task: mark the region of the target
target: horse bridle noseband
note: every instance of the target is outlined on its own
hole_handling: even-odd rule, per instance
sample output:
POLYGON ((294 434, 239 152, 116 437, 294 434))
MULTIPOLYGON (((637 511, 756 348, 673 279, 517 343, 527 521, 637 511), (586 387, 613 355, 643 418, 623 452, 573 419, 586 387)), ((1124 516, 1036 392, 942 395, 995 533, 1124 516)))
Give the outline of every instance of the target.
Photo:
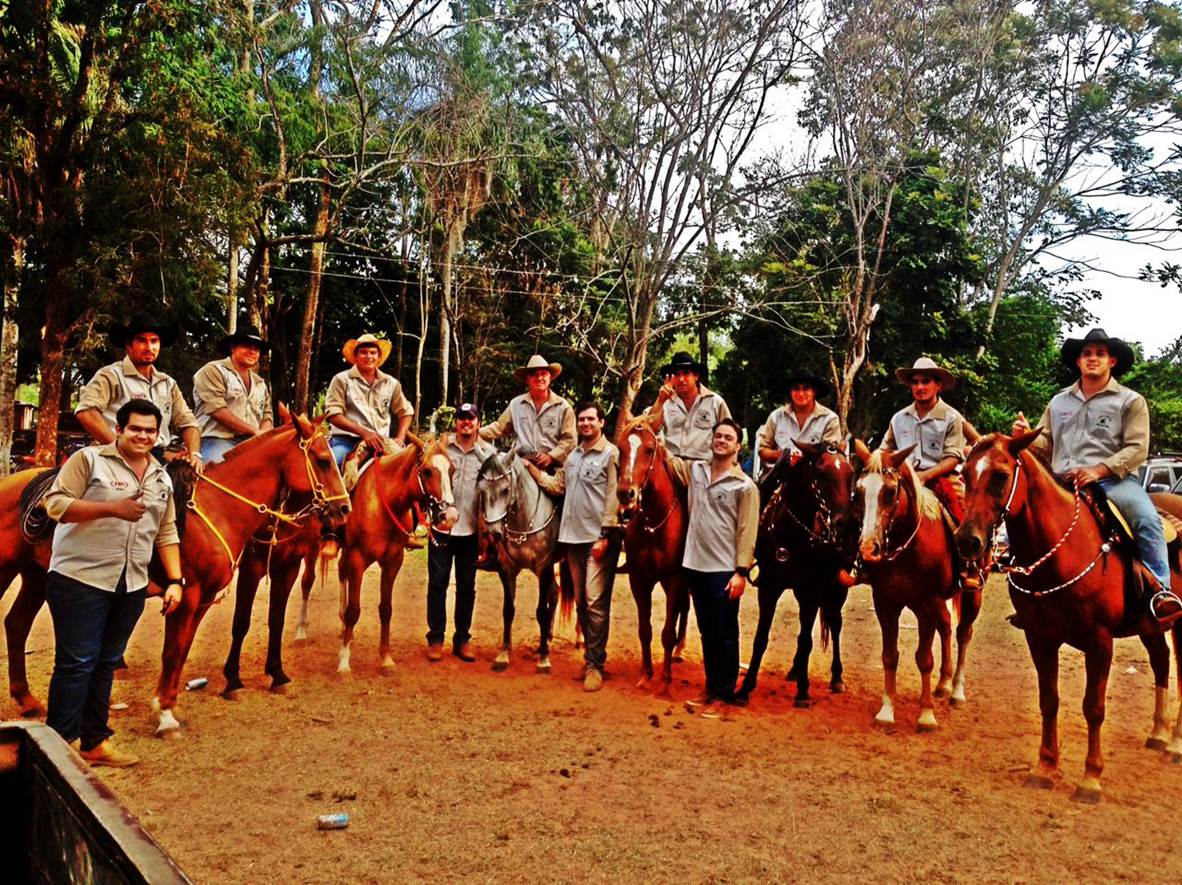
POLYGON ((548 519, 540 526, 533 526, 542 497, 547 493, 539 486, 538 491, 539 496, 533 513, 528 522, 528 528, 524 531, 512 530, 507 523, 510 512, 516 513, 519 509, 515 478, 511 472, 501 472, 494 476, 487 476, 485 470, 488 464, 493 463, 498 456, 494 453, 487 458, 478 471, 477 480, 487 479, 491 482, 507 481, 509 491, 509 502, 504 513, 493 519, 485 518, 485 524, 490 525, 506 522, 504 530, 506 538, 512 545, 519 546, 525 543, 529 536, 544 530, 554 519, 560 509, 555 507, 548 519))
MULTIPOLYGON (((809 484, 809 489, 812 493, 817 506, 818 515, 823 517, 822 524, 822 532, 818 532, 803 522, 786 502, 783 511, 799 529, 805 533, 811 546, 834 545, 836 541, 832 520, 832 511, 819 488, 817 476, 814 474, 809 484)), ((787 483, 782 480, 765 505, 761 518, 769 512, 773 514, 767 526, 768 533, 773 533, 777 524, 773 507, 783 499, 782 493, 787 483)), ((827 451, 836 455, 838 451, 835 446, 829 446, 827 451)))
MULTIPOLYGON (((923 518, 920 512, 919 501, 914 499, 915 509, 915 528, 907 540, 894 549, 889 549, 889 539, 895 520, 897 504, 892 508, 889 520, 883 534, 883 545, 886 550, 877 562, 889 562, 895 560, 907 550, 917 537, 923 518)), ((901 471, 891 468, 883 468, 883 476, 902 476, 901 471)), ((896 481, 896 488, 911 487, 911 483, 906 484, 896 481)), ((912 488, 911 498, 915 498, 912 488)))

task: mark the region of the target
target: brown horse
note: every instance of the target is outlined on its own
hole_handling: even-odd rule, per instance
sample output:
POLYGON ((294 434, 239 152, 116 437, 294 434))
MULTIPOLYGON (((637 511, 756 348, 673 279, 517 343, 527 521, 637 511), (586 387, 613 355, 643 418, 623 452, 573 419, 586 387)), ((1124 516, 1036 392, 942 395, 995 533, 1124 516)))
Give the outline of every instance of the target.
POLYGON ((874 720, 878 726, 892 726, 895 721, 894 705, 899 654, 898 639, 900 614, 905 607, 915 613, 918 624, 918 642, 915 658, 922 680, 918 731, 931 731, 937 728, 933 697, 948 697, 953 707, 965 703, 965 665, 974 623, 981 607, 981 590, 961 592, 951 530, 936 495, 922 486, 907 459, 914 446, 897 452, 870 452, 861 440, 855 440, 855 449, 866 468, 857 483, 857 498, 863 513, 859 550, 866 577, 872 588, 875 612, 881 628, 884 677, 883 703, 874 720), (948 608, 950 598, 959 613, 957 628, 957 660, 954 674, 951 661, 951 620, 948 608), (933 639, 938 632, 941 642, 941 664, 938 686, 932 691, 933 639))
MULTIPOLYGON (((173 713, 181 670, 202 616, 231 578, 235 564, 248 538, 264 523, 286 489, 307 492, 327 520, 341 523, 348 508, 347 497, 321 429, 321 421, 311 422, 301 416, 291 416, 281 407, 285 424, 237 447, 223 464, 210 466, 195 488, 180 552, 186 584, 181 604, 167 617, 161 671, 156 700, 161 711, 158 735, 174 732, 179 726, 173 713)), ((8 641, 10 690, 25 716, 41 711, 40 702, 29 692, 24 664, 26 642, 32 623, 44 600, 44 580, 51 544, 49 539, 32 546, 21 536, 17 503, 22 489, 41 471, 24 471, 0 483, 0 585, 6 588, 15 574, 22 574, 22 587, 5 621, 8 641)), ((158 594, 163 573, 154 564, 149 592, 158 594)))
POLYGON ((360 616, 360 597, 364 571, 376 561, 381 569, 379 615, 381 624, 380 643, 381 668, 385 672, 393 671, 394 663, 390 650, 390 627, 393 585, 403 562, 406 544, 414 528, 406 515, 415 504, 426 505, 431 523, 446 531, 454 520, 454 508, 445 520, 443 511, 454 507, 450 481, 451 465, 447 455, 447 434, 427 444, 408 434, 409 445, 398 454, 377 456, 361 475, 353 492, 353 509, 345 526, 344 544, 339 566, 342 632, 338 673, 350 673, 350 652, 355 626, 360 616))
MULTIPOLYGON (((1132 563, 1127 549, 1113 551, 1114 542, 1081 495, 1062 487, 1037 457, 1026 450, 1042 430, 1036 430, 1009 437, 999 433, 982 438, 974 447, 965 466, 966 516, 956 535, 957 546, 966 559, 980 558, 986 551, 998 520, 1005 519, 1013 559, 1026 564, 1005 566, 1016 622, 1023 630, 1038 676, 1042 734, 1037 771, 1027 777, 1027 786, 1051 789, 1059 761, 1057 725, 1059 649, 1065 644, 1081 650, 1085 655, 1086 678, 1083 711, 1089 730, 1084 776, 1074 794, 1078 801, 1096 802, 1100 800, 1102 767, 1101 730, 1105 714, 1105 697, 1115 638, 1138 635, 1148 651, 1156 686, 1154 722, 1146 747, 1167 750, 1174 762, 1182 762, 1182 713, 1171 736, 1165 715, 1168 692, 1169 650, 1162 631, 1140 606, 1129 607, 1126 589, 1132 563)), ((1155 496, 1155 504, 1182 514, 1182 500, 1177 495, 1155 496)), ((1175 659, 1182 677, 1182 622, 1173 627, 1175 659)), ((1174 559, 1171 584, 1175 592, 1182 591, 1182 576, 1174 559)))
POLYGON ((654 675, 651 647, 652 637, 651 613, 653 587, 660 582, 665 594, 665 617, 661 638, 664 655, 660 695, 670 695, 673 662, 684 636, 677 625, 688 617, 689 595, 682 564, 688 520, 686 490, 674 478, 668 467, 666 451, 651 428, 647 415, 627 422, 618 435, 616 444, 620 454, 618 479, 619 517, 624 529, 624 543, 630 588, 638 608, 643 673, 637 687, 648 688, 654 675))
POLYGON ((793 705, 803 708, 810 707, 809 661, 813 645, 812 634, 817 615, 821 615, 823 643, 830 635, 833 647, 830 690, 837 694, 844 690, 841 650, 842 610, 848 594, 849 580, 843 580, 843 571, 851 568, 854 557, 852 499, 853 467, 836 447, 796 443, 803 455, 794 463, 787 457, 781 458, 765 480, 765 488, 774 488, 761 514, 757 543, 759 619, 747 672, 737 694, 744 701, 754 691, 778 602, 785 589, 792 587, 799 606, 800 629, 793 664, 788 676, 797 686, 793 705))

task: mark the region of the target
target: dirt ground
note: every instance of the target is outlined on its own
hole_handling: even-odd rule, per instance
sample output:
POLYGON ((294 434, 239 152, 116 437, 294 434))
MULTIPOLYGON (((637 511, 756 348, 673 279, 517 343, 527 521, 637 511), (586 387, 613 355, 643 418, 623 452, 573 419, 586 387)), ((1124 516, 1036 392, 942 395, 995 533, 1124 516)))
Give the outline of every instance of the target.
MULTIPOLYGON (((1182 770, 1142 747, 1151 721, 1153 693, 1146 655, 1136 639, 1119 642, 1109 687, 1104 802, 1094 808, 1070 801, 1083 765, 1082 656, 1063 652, 1061 724, 1064 778, 1051 792, 1026 789, 1021 780, 1038 753, 1036 678, 1020 633, 1003 621, 1010 608, 1001 579, 990 582, 970 657, 968 706, 955 710, 940 702, 938 732, 919 735, 914 618, 904 615, 896 729, 887 734, 871 726, 881 692, 880 641, 867 587, 854 588, 845 610, 845 695, 828 693, 828 654, 813 653, 814 707, 794 710, 784 674, 795 645, 796 608, 790 593, 781 602, 759 689, 736 721, 707 721, 689 715, 681 703, 701 690, 702 674, 695 627, 684 663, 675 668, 674 703, 638 689, 637 615, 624 576, 617 581, 606 688, 588 695, 570 678, 580 665, 571 624, 560 628, 552 675, 536 675, 533 664, 535 583, 522 579, 513 665, 503 674, 489 668, 500 626, 500 589, 494 576, 481 573, 474 633, 481 661, 425 660, 425 553, 411 554, 396 587, 394 675, 380 676, 377 652, 377 571, 368 573, 351 677, 337 677, 337 597, 335 579, 312 595, 310 640, 294 641, 298 592, 292 596, 285 646, 291 693, 271 695, 263 672, 266 592, 260 592, 241 667, 247 687, 233 703, 219 697, 233 601, 215 607, 200 629, 184 678, 209 676, 208 689, 183 695, 177 712, 186 729, 177 740, 155 740, 151 703, 163 625, 152 600, 130 644, 131 676, 116 683, 114 699, 131 705, 113 719, 121 744, 144 758, 139 768, 100 774, 196 882, 391 882, 441 880, 742 881, 765 880, 1180 881, 1182 868, 1166 812, 1182 802, 1182 770), (348 811, 349 829, 319 833, 316 816, 348 811)), ((43 610, 29 644, 31 685, 44 699, 52 660, 51 622, 43 610)), ((743 647, 749 649, 756 613, 754 593, 743 602, 743 647)))

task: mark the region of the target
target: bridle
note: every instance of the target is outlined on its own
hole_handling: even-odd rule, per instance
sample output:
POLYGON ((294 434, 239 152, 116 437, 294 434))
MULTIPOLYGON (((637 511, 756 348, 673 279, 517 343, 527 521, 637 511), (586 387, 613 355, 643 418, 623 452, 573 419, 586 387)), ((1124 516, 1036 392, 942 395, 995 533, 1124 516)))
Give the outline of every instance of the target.
MULTIPOLYGON (((825 498, 819 485, 817 471, 814 471, 808 486, 816 505, 818 518, 814 518, 814 527, 819 521, 821 530, 817 531, 802 520, 786 501, 781 511, 778 506, 782 500, 787 478, 778 485, 765 506, 761 516, 761 522, 770 514, 766 527, 769 534, 774 535, 778 513, 782 512, 804 533, 811 546, 835 545, 837 540, 833 524, 833 513, 825 498)), ((827 451, 835 455, 839 454, 835 446, 829 446, 827 451)))
MULTIPOLYGON (((420 492, 421 499, 426 503, 428 519, 431 526, 428 539, 435 544, 443 543, 436 538, 437 530, 432 526, 442 518, 448 504, 445 500, 437 497, 427 489, 423 479, 423 465, 427 460, 427 446, 419 444, 416 458, 416 477, 420 492)), ((413 529, 407 529, 392 508, 381 486, 380 473, 374 473, 375 491, 385 513, 397 530, 409 538, 413 533, 413 529)), ((374 468, 379 466, 375 461, 374 468)), ((377 456, 379 460, 384 456, 377 456)), ((397 453, 392 457, 398 457, 397 453)))
POLYGON ((303 458, 312 495, 312 502, 292 515, 247 497, 213 479, 204 473, 197 473, 198 482, 185 506, 205 523, 225 551, 233 569, 237 568, 243 551, 235 557, 226 538, 214 522, 198 505, 196 497, 199 482, 203 481, 220 492, 249 506, 261 515, 269 516, 278 522, 299 527, 309 515, 326 511, 329 505, 338 501, 349 499, 348 493, 328 496, 311 462, 310 447, 318 437, 327 436, 320 426, 310 437, 299 439, 298 446, 303 458))
MULTIPOLYGON (((898 509, 898 502, 892 507, 889 519, 883 533, 883 545, 885 551, 877 562, 890 562, 902 555, 911 545, 917 536, 922 523, 922 515, 920 511, 919 502, 915 497, 913 485, 914 481, 907 483, 900 482, 902 475, 901 471, 891 468, 884 468, 881 475, 894 479, 897 488, 904 490, 901 494, 911 498, 915 513, 915 527, 910 536, 898 547, 891 549, 889 545, 890 537, 898 509)), ((907 510, 911 509, 910 505, 907 510)))
POLYGON ((478 484, 482 479, 492 483, 507 481, 509 499, 504 513, 494 518, 485 517, 486 524, 491 526, 500 523, 505 523, 504 532, 507 541, 514 546, 519 546, 525 543, 530 535, 536 534, 548 527, 558 513, 560 509, 556 506, 542 525, 534 527, 534 523, 545 492, 539 487, 534 510, 527 523, 527 528, 523 531, 510 528, 508 524, 510 514, 519 513, 519 498, 517 492, 516 475, 510 471, 503 471, 493 476, 487 474, 485 468, 491 463, 495 463, 498 456, 495 452, 482 464, 477 476, 478 484))
MULTIPOLYGON (((654 456, 648 462, 641 482, 632 484, 639 490, 637 497, 636 513, 640 518, 639 525, 645 533, 651 535, 656 533, 668 522, 672 515, 680 506, 678 497, 676 493, 672 496, 671 504, 659 521, 651 525, 646 519, 643 505, 645 492, 649 487, 649 483, 656 460, 654 448, 654 456)), ((651 428, 646 428, 651 434, 656 437, 651 428)))

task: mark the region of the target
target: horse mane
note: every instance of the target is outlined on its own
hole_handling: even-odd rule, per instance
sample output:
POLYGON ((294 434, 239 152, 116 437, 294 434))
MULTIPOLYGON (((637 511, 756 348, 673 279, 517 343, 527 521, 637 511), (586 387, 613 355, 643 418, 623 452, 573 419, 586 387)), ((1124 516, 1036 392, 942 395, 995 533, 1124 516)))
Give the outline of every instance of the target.
MULTIPOLYGON (((900 470, 901 474, 906 476, 911 485, 918 508, 921 517, 932 520, 942 520, 942 505, 934 493, 919 482, 917 475, 908 462, 903 462, 901 468, 906 466, 906 470, 900 470)), ((872 451, 870 458, 865 465, 865 472, 882 474, 884 470, 882 449, 872 451)))
POLYGON ((251 451, 257 446, 269 441, 282 432, 295 429, 291 424, 280 424, 261 434, 252 437, 234 446, 223 457, 223 462, 238 458, 251 451))

